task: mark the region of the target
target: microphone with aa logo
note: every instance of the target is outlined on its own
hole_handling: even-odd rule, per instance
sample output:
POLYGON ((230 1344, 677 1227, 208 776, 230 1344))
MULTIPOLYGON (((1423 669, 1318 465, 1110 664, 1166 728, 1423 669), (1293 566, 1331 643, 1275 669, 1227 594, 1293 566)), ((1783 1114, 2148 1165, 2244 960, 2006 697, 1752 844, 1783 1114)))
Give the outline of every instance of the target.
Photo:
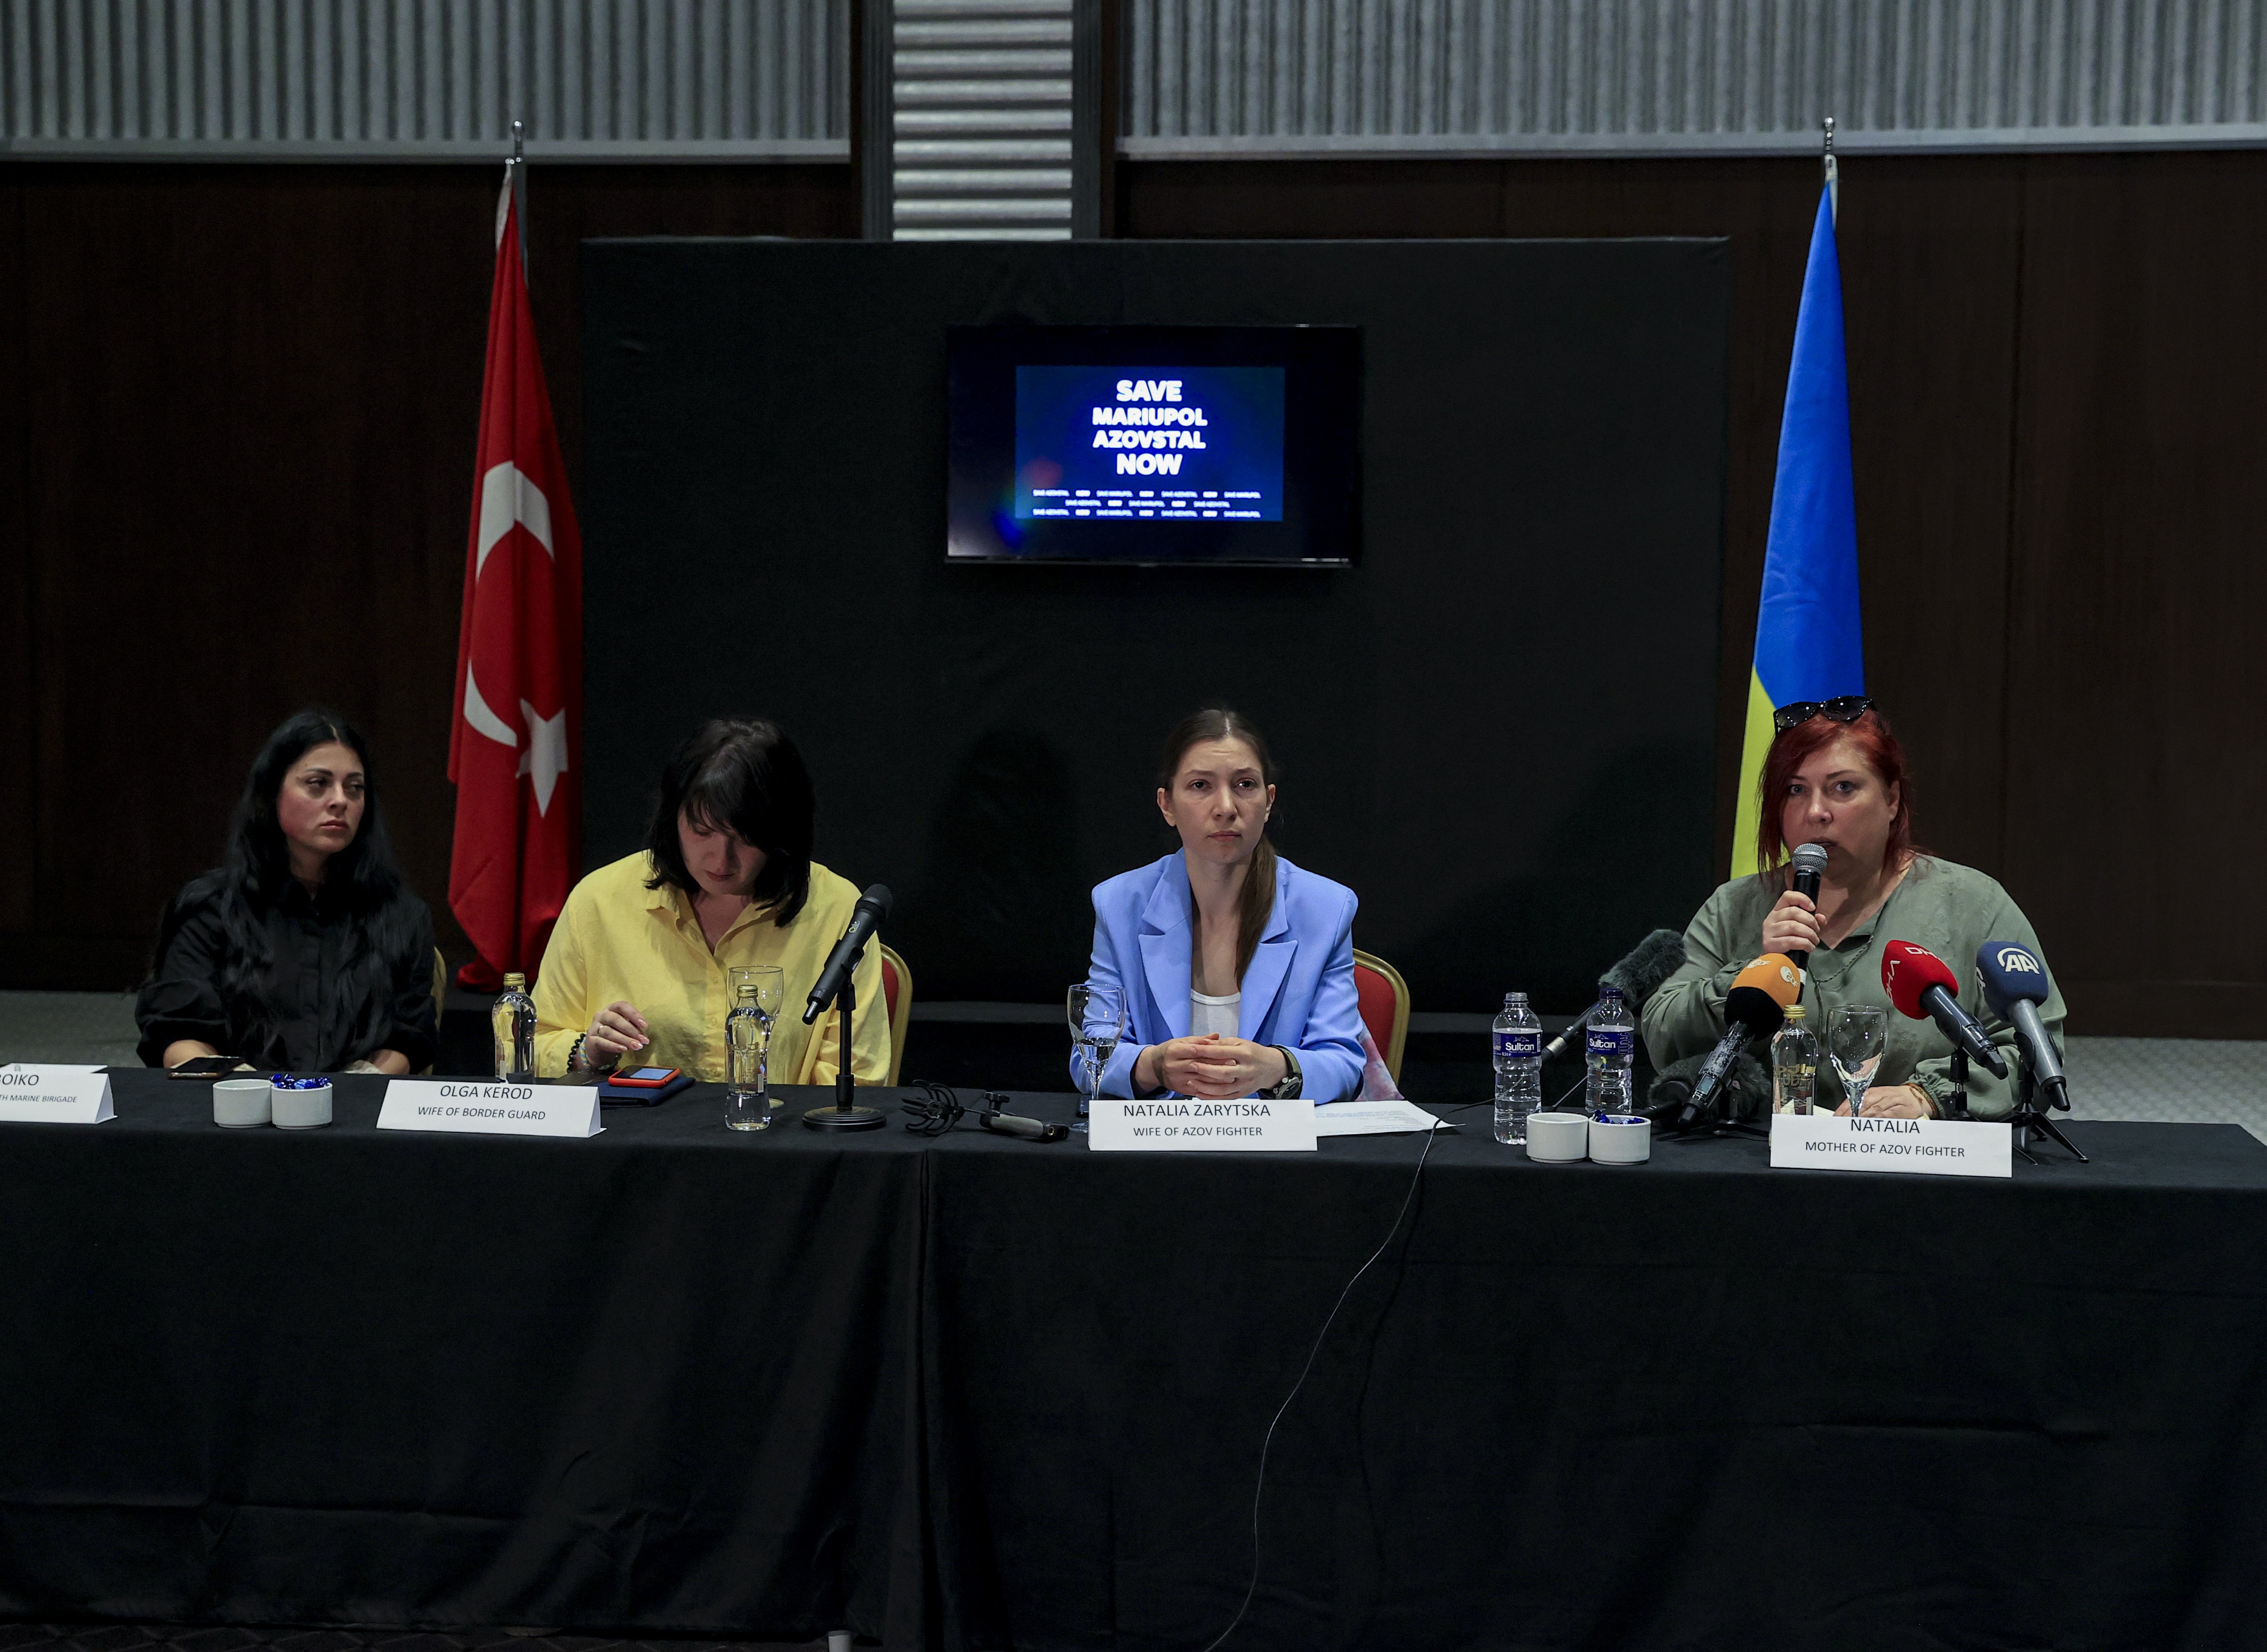
POLYGON ((2004 1080, 2009 1073, 2005 1059, 1981 1026, 1958 1002, 1959 981, 1948 966, 1927 950, 1908 942, 1893 940, 1885 944, 1882 966, 1882 984, 1899 1012, 1913 1019, 1933 1018, 1945 1037, 1996 1076, 2004 1080))
POLYGON ((1977 964, 1987 1006, 2015 1029, 2035 1081, 2058 1110, 2070 1112, 2067 1083, 2058 1055, 2037 1010, 2051 995, 2051 982, 2043 962, 2032 950, 2019 943, 1988 941, 1978 949, 1977 964))

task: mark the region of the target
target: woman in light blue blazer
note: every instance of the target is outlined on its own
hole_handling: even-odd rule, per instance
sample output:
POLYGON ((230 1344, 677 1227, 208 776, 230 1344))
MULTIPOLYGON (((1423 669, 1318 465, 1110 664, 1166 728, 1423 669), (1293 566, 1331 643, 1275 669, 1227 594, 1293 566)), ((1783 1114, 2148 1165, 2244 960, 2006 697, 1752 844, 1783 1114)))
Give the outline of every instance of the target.
POLYGON ((1259 1094, 1333 1101, 1355 1096, 1365 1066, 1350 939, 1357 900, 1351 890, 1281 859, 1264 835, 1277 789, 1263 738, 1235 711, 1214 707, 1186 717, 1168 739, 1156 802, 1183 846, 1156 863, 1110 878, 1093 891, 1096 926, 1089 986, 1123 995, 1126 1030, 1100 1081, 1101 1093, 1126 1098, 1170 1092, 1222 1100, 1259 1094))

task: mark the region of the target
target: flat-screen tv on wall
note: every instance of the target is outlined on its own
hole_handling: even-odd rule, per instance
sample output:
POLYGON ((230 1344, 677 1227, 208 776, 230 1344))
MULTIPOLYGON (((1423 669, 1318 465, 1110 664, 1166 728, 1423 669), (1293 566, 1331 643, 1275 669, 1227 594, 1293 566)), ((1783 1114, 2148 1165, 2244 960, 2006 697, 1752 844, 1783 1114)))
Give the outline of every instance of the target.
POLYGON ((1354 327, 950 327, 948 561, 1346 567, 1355 559, 1360 467, 1361 330, 1354 327))

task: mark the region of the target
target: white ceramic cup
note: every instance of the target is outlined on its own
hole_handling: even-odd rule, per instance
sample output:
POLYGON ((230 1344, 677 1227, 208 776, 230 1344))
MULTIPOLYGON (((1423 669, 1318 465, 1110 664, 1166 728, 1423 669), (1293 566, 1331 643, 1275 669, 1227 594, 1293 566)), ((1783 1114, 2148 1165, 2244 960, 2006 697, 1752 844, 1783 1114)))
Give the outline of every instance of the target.
POLYGON ((327 1082, 315 1089, 274 1088, 272 1093, 273 1120, 277 1128, 303 1129, 327 1126, 333 1120, 333 1088, 327 1082))
POLYGON ((265 1126, 270 1123, 272 1085, 265 1077, 254 1079, 223 1079, 213 1085, 213 1121, 222 1127, 238 1128, 265 1126))
POLYGON ((1637 1115, 1608 1115, 1592 1120, 1588 1127, 1588 1155, 1594 1162, 1605 1164, 1633 1164, 1647 1162, 1650 1155, 1650 1121, 1637 1115))
POLYGON ((1578 1112, 1536 1112, 1527 1118, 1528 1155, 1534 1161, 1556 1164, 1580 1163, 1588 1156, 1589 1145, 1588 1115, 1578 1112))

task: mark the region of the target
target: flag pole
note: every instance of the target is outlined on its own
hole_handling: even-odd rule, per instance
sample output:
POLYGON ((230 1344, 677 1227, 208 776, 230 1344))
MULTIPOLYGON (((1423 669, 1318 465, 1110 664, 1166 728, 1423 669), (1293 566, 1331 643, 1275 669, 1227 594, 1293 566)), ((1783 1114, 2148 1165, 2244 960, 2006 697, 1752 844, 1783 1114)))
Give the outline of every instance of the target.
POLYGON ((1824 181, 1828 195, 1830 216, 1838 229, 1838 166, 1834 150, 1835 117, 1827 114, 1823 121, 1823 163, 1824 181))
POLYGON ((517 118, 512 121, 513 141, 511 156, 506 163, 517 230, 523 278, 526 278, 528 259, 525 180, 526 169, 524 150, 524 122, 517 118))

